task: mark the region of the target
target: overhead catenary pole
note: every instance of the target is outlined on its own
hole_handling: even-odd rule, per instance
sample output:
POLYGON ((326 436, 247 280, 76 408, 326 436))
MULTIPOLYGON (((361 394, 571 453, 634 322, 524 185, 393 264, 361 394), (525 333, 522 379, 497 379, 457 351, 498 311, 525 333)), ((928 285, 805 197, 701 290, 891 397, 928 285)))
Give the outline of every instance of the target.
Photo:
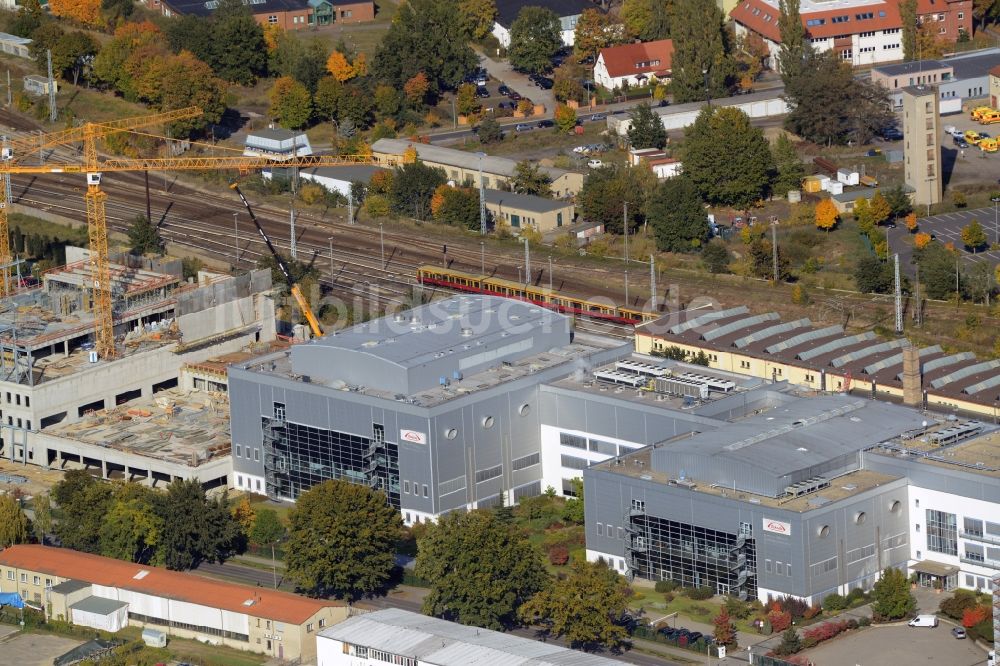
POLYGON ((527 238, 524 239, 525 259, 525 284, 529 284, 531 280, 530 247, 529 243, 527 238))
POLYGON ((658 309, 657 302, 657 293, 656 276, 654 255, 650 254, 650 273, 651 295, 651 307, 654 312, 658 309))
POLYGON ((627 265, 629 256, 628 251, 628 202, 626 200, 623 204, 623 221, 624 243, 624 259, 627 265))
POLYGON ((354 219, 354 215, 353 194, 349 188, 347 197, 348 201, 349 212, 348 217, 348 222, 353 225, 355 223, 354 219))
POLYGON ((55 80, 53 76, 52 59, 51 50, 47 50, 47 70, 48 80, 47 84, 48 88, 49 118, 49 122, 55 122, 57 118, 56 99, 56 87, 55 80))
POLYGON ((479 179, 478 183, 479 187, 479 204, 480 226, 480 231, 481 235, 485 236, 487 232, 485 197, 485 189, 484 185, 482 165, 484 154, 483 152, 477 153, 479 160, 479 170, 478 175, 479 179))
POLYGON ((234 222, 234 260, 233 265, 235 270, 237 268, 239 260, 239 251, 238 228, 238 213, 234 212, 233 214, 234 222))
POLYGON ((8 107, 12 105, 12 97, 11 82, 10 71, 8 68, 7 73, 7 105, 8 107))
MULTIPOLYGON (((296 232, 295 227, 295 213, 294 200, 296 192, 298 173, 297 167, 293 167, 291 183, 290 208, 290 255, 293 260, 297 260, 296 232)), ((297 135, 293 134, 293 147, 292 156, 297 158, 297 135)))
POLYGON ((385 257, 384 238, 384 227, 383 223, 379 223, 380 235, 380 248, 381 264, 384 271, 386 267, 385 257))
POLYGON ((771 223, 772 237, 772 250, 773 272, 773 279, 776 285, 779 280, 778 257, 778 248, 776 234, 776 230, 778 223, 777 219, 772 219, 771 223))
POLYGON ((549 289, 551 293, 553 286, 553 276, 552 259, 551 254, 548 258, 549 268, 549 289))
POLYGON ((899 254, 894 255, 895 302, 895 329, 896 333, 901 335, 903 332, 903 316, 902 299, 900 271, 899 254))

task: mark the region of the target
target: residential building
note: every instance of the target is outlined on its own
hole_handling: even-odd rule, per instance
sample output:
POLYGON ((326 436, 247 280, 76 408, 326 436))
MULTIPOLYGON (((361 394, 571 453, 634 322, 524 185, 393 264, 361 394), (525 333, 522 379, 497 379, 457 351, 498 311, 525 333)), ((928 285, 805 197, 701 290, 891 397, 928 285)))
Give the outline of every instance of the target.
POLYGON ((288 661, 307 661, 316 657, 316 635, 322 630, 346 619, 349 609, 340 602, 309 598, 262 587, 251 587, 218 581, 193 574, 133 563, 67 549, 28 544, 12 546, 0 552, 0 592, 17 593, 27 602, 42 606, 47 617, 81 626, 114 631, 127 625, 154 628, 173 636, 204 641, 288 661))
POLYGON ((18 36, 5 33, 0 33, 0 51, 12 55, 24 58, 31 58, 29 48, 33 40, 18 36))
POLYGON ((471 664, 538 665, 611 666, 622 662, 506 633, 464 625, 400 609, 391 608, 358 615, 320 632, 317 637, 318 666, 380 666, 387 663, 408 666, 467 666, 471 664))
POLYGON ((627 86, 644 86, 652 80, 669 81, 671 74, 673 49, 673 40, 665 39, 650 42, 626 44, 601 49, 594 66, 594 79, 595 83, 609 90, 620 89, 627 86))
MULTIPOLYGON (((855 66, 865 66, 902 60, 902 26, 898 0, 845 0, 834 7, 823 0, 804 0, 800 6, 800 14, 808 37, 814 49, 821 51, 833 50, 839 58, 855 66)), ((750 32, 760 35, 772 54, 767 66, 775 69, 781 40, 778 24, 779 4, 777 0, 740 0, 729 14, 733 20, 738 35, 750 32)), ((961 31, 972 36, 972 0, 918 0, 917 12, 919 21, 932 24, 937 37, 949 42, 957 42, 961 31)))
POLYGON ((554 199, 499 190, 485 189, 485 205, 497 221, 501 220, 515 230, 530 227, 544 233, 572 223, 575 217, 575 205, 567 200, 554 199))
POLYGON ((913 85, 931 85, 936 87, 939 100, 939 110, 940 114, 961 113, 963 104, 966 100, 983 98, 989 96, 989 71, 1000 62, 1000 49, 991 48, 936 60, 914 61, 881 66, 873 69, 871 75, 872 81, 888 89, 894 110, 902 110, 902 89, 913 85))
POLYGON ((319 26, 324 26, 336 23, 356 23, 374 20, 376 10, 374 0, 361 0, 346 2, 335 2, 331 0, 307 0, 313 12, 310 18, 310 25, 319 26))
MULTIPOLYGON (((311 25, 312 8, 306 0, 254 0, 245 3, 258 23, 264 26, 275 26, 285 30, 301 30, 311 25)), ((187 15, 206 17, 210 16, 218 5, 218 0, 159 0, 160 8, 164 16, 187 15)))
MULTIPOLYGON (((856 389, 870 396, 900 401, 904 396, 903 350, 910 344, 905 338, 882 341, 871 331, 850 335, 839 325, 817 327, 806 318, 784 323, 777 312, 752 315, 745 305, 701 314, 692 311, 646 323, 636 328, 635 346, 638 353, 657 354, 674 347, 692 355, 704 354, 709 368, 772 381, 785 381, 822 392, 856 389)), ((970 352, 948 353, 936 345, 920 348, 916 404, 927 408, 993 419, 1000 415, 997 410, 1000 360, 981 361, 970 352)))
POLYGON ((654 173, 659 180, 663 180, 675 177, 681 174, 683 170, 682 162, 678 159, 670 156, 666 151, 655 148, 647 148, 645 149, 630 149, 629 154, 629 164, 633 166, 645 165, 654 173))
POLYGON ((942 200, 943 178, 941 159, 941 133, 939 125, 939 98, 937 88, 932 85, 906 87, 901 91, 903 112, 902 127, 904 138, 904 181, 914 192, 912 201, 915 205, 930 206, 938 203, 942 200))
MULTIPOLYGON (((421 162, 444 170, 448 179, 457 184, 478 185, 481 168, 485 188, 501 189, 508 188, 517 166, 517 161, 507 158, 485 155, 481 158, 475 153, 430 144, 399 139, 379 139, 372 146, 373 155, 387 165, 398 163, 408 148, 413 148, 421 162)), ((568 198, 576 195, 582 187, 584 177, 581 173, 548 167, 539 167, 550 178, 552 195, 556 198, 568 198)))
POLYGON ((510 44, 510 30, 521 9, 527 6, 539 7, 551 10, 559 18, 561 30, 561 36, 564 46, 573 46, 575 38, 575 28, 580 16, 585 9, 594 9, 598 7, 588 0, 499 0, 496 4, 497 15, 492 32, 503 48, 508 48, 510 44))
POLYGON ((281 128, 272 127, 253 131, 248 134, 244 142, 244 156, 253 157, 266 157, 277 160, 286 160, 296 156, 307 156, 313 154, 308 136, 303 132, 295 132, 281 128))
POLYGON ((335 22, 335 14, 331 0, 307 0, 309 6, 312 10, 309 20, 310 25, 319 27, 331 25, 335 22))

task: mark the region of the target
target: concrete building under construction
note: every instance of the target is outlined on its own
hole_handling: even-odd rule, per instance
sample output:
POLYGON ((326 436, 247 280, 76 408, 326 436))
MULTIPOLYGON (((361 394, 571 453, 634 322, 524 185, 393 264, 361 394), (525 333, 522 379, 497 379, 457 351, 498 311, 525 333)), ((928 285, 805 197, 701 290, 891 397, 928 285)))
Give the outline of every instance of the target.
POLYGON ((0 304, 0 456, 9 460, 45 464, 45 460, 34 460, 34 451, 26 445, 32 432, 80 420, 87 415, 176 387, 182 366, 247 348, 254 343, 268 343, 276 337, 270 273, 265 270, 234 276, 202 273, 197 281, 183 281, 180 261, 160 261, 126 255, 114 258, 111 267, 114 300, 116 359, 99 359, 93 348, 94 322, 92 296, 92 272, 84 251, 69 249, 68 264, 46 272, 37 287, 21 291, 0 304))

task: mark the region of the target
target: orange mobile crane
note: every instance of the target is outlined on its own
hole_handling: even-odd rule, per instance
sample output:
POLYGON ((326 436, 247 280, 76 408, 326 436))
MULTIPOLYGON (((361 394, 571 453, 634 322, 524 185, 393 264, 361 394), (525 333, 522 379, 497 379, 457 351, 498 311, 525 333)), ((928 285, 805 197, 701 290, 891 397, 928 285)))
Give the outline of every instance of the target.
POLYGON ((302 294, 298 284, 294 280, 288 264, 277 250, 259 222, 248 201, 235 181, 230 186, 239 196, 247 210, 249 215, 262 239, 273 256, 281 272, 284 276, 292 294, 306 319, 314 336, 319 338, 322 334, 321 327, 310 306, 302 294))
MULTIPOLYGON (((119 132, 133 132, 140 128, 160 125, 200 116, 202 112, 197 106, 162 113, 99 123, 88 122, 78 127, 26 139, 5 141, 0 156, 0 229, 0 270, 1 296, 6 296, 9 288, 8 279, 11 256, 8 233, 7 208, 10 197, 10 174, 50 174, 63 173, 86 174, 87 189, 84 197, 86 202, 89 240, 93 270, 93 296, 95 320, 95 348, 101 358, 111 359, 116 356, 105 208, 107 194, 100 189, 101 177, 104 172, 167 171, 180 170, 236 170, 243 172, 276 166, 285 167, 334 166, 352 164, 379 164, 371 155, 328 156, 324 155, 296 156, 286 160, 277 160, 265 157, 226 156, 220 157, 210 156, 147 158, 98 157, 97 139, 119 132), (42 156, 45 149, 79 143, 83 144, 83 162, 24 164, 28 157, 36 151, 42 156)), ((168 137, 151 135, 169 141, 168 137)))

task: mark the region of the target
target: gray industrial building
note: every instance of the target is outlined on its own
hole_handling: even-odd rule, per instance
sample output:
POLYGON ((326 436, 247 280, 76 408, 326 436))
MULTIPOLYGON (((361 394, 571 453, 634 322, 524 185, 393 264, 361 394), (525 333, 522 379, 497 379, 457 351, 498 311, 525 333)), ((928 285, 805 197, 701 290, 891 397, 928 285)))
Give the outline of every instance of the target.
POLYGON ((631 345, 575 332, 566 317, 513 299, 460 295, 380 319, 229 368, 235 486, 289 501, 314 484, 334 477, 383 489, 408 523, 431 520, 447 512, 494 506, 553 489, 562 494, 573 493, 572 478, 585 479, 587 556, 628 575, 702 586, 752 599, 787 594, 815 601, 830 593, 870 587, 887 566, 915 571, 924 585, 985 587, 1000 563, 1000 431, 987 424, 867 399, 635 353, 631 345))

